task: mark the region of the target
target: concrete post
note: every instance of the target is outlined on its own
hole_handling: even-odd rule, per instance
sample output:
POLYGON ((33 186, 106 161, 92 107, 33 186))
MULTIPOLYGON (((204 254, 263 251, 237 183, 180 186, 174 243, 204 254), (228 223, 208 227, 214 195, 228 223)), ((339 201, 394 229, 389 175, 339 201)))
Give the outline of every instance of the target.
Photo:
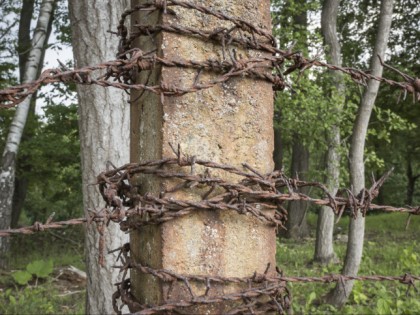
MULTIPOLYGON (((131 162, 140 162, 174 156, 168 143, 181 144, 184 153, 203 159, 239 166, 245 162, 264 174, 273 170, 273 93, 271 84, 261 80, 257 81, 249 78, 239 77, 212 88, 178 97, 162 97, 148 92, 132 92, 131 133, 131 162)), ((275 265, 275 228, 264 224, 251 217, 228 211, 213 212, 207 211, 198 211, 193 214, 156 226, 148 226, 131 233, 131 251, 133 259, 154 268, 164 268, 181 274, 212 275, 231 277, 249 277, 255 272, 263 273, 270 262, 272 270, 275 265)), ((145 51, 156 49, 158 55, 171 59, 179 58, 203 61, 211 58, 219 60, 223 58, 221 45, 195 38, 161 31, 157 36, 142 36, 136 40, 136 46, 145 51)), ((271 32, 270 0, 195 0, 194 2, 215 10, 220 10, 233 17, 239 17, 271 32)), ((147 24, 174 24, 208 30, 224 27, 231 27, 231 23, 217 19, 196 11, 171 6, 177 15, 143 12, 132 15, 132 23, 147 24)), ((141 72, 137 82, 152 85, 164 83, 187 87, 192 86, 198 70, 163 67, 159 67, 154 70, 141 72)), ((142 303, 159 304, 165 302, 164 287, 157 279, 132 270, 131 274, 133 295, 142 303)), ((138 179, 142 193, 147 192, 158 194, 164 189, 177 184, 172 180, 163 180, 143 175, 138 179)), ((196 200, 201 196, 190 192, 174 192, 173 198, 196 200)), ((234 47, 245 58, 259 56, 263 53, 234 47)), ((223 313, 223 304, 204 309, 210 313, 223 313)), ((220 293, 230 293, 238 289, 233 286, 222 286, 217 289, 220 293)), ((174 289, 172 297, 187 298, 189 293, 174 289)), ((211 80, 216 75, 209 72, 200 74, 200 80, 211 80)), ((133 0, 133 5, 147 2, 142 0, 133 0)), ((199 295, 205 288, 194 287, 199 295)), ((213 176, 227 176, 222 172, 213 176)))

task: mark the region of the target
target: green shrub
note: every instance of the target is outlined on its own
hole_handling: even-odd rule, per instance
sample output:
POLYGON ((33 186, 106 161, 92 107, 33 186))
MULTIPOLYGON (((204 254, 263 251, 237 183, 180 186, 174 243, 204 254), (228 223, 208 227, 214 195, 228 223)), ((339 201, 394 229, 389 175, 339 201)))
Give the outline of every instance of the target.
POLYGON ((29 286, 19 290, 14 290, 10 288, 2 292, 0 290, 0 314, 80 314, 84 314, 84 292, 79 293, 66 296, 60 296, 58 292, 49 286, 43 286, 31 287, 29 286))

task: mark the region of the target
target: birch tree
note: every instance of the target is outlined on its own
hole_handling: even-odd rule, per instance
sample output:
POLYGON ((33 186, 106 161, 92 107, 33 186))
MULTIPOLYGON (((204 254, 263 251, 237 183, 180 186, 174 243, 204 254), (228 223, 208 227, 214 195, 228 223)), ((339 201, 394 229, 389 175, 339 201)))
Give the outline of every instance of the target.
MULTIPOLYGON (((378 93, 379 85, 379 81, 370 80, 364 92, 353 129, 350 151, 350 173, 352 190, 356 196, 365 187, 365 178, 364 153, 368 126, 373 107, 378 93)), ((365 218, 359 214, 357 218, 350 220, 349 229, 349 237, 344 267, 342 273, 345 275, 356 276, 358 272, 362 257, 363 249, 365 225, 365 218)), ((383 68, 378 57, 379 55, 383 60, 386 50, 391 27, 393 8, 393 0, 383 0, 381 6, 378 29, 374 48, 371 61, 371 74, 375 76, 382 76, 383 68)), ((344 284, 339 281, 328 299, 331 304, 341 307, 347 300, 352 289, 354 281, 347 281, 344 284)))
MULTIPOLYGON (((79 128, 80 132, 83 192, 83 201, 85 212, 89 209, 97 209, 103 206, 103 201, 96 186, 88 185, 95 182, 96 176, 106 168, 107 162, 111 161, 114 165, 123 165, 129 161, 129 127, 130 129, 128 98, 126 94, 122 91, 93 86, 77 86, 79 102, 79 128)), ((76 67, 80 67, 97 64, 106 60, 114 60, 118 49, 118 37, 109 33, 108 30, 116 30, 121 13, 128 5, 125 0, 111 1, 79 0, 69 2, 70 17, 72 28, 72 40, 76 67)), ((114 282, 117 282, 118 270, 112 268, 116 260, 116 254, 105 255, 105 260, 102 267, 97 261, 100 254, 98 247, 99 235, 97 228, 93 225, 87 227, 85 240, 86 250, 86 265, 88 276, 87 287, 86 314, 113 314, 112 301, 112 295, 115 290, 114 282)), ((105 230, 105 252, 119 247, 127 241, 126 236, 120 230, 118 225, 111 224, 105 230)))
MULTIPOLYGON (((15 182, 16 162, 18 152, 29 111, 32 97, 29 97, 17 107, 8 135, 2 158, 0 170, 0 229, 6 229, 10 227, 11 220, 12 206, 15 182)), ((40 11, 37 23, 32 40, 30 51, 26 63, 23 78, 23 84, 37 79, 38 70, 42 67, 42 61, 47 40, 47 32, 50 21, 53 15, 55 0, 43 0, 40 7, 40 11)), ((8 238, 0 238, 0 251, 1 255, 0 264, 5 266, 5 255, 9 247, 9 242, 8 238)))
MULTIPOLYGON (((321 18, 321 29, 326 47, 327 60, 331 65, 342 66, 341 49, 337 34, 337 17, 340 0, 326 0, 323 4, 321 18)), ((327 264, 335 258, 333 242, 334 214, 329 207, 323 206, 320 210, 318 217, 314 261, 318 262, 322 264, 327 264)), ((335 196, 339 187, 340 165, 340 157, 339 153, 340 139, 340 129, 339 122, 336 120, 328 131, 326 138, 328 146, 326 160, 326 185, 331 195, 335 196)), ((341 111, 344 95, 344 85, 342 75, 339 71, 330 71, 329 75, 331 79, 332 87, 329 97, 331 98, 331 109, 338 117, 341 111)))
MULTIPOLYGON (((23 83, 26 64, 31 46, 31 23, 34 10, 37 5, 34 0, 23 0, 20 15, 18 37, 18 44, 17 49, 19 60, 19 64, 20 82, 23 83)), ((21 152, 17 161, 18 167, 16 168, 15 185, 13 196, 12 207, 11 228, 17 227, 20 215, 24 206, 29 186, 29 182, 28 177, 20 173, 30 170, 30 167, 26 162, 31 160, 29 155, 21 152)), ((34 123, 37 119, 35 111, 36 101, 38 97, 38 92, 35 92, 32 96, 25 129, 22 137, 20 147, 24 147, 27 142, 34 138, 36 132, 34 129, 34 123)), ((58 0, 54 1, 53 13, 50 17, 46 33, 46 38, 40 61, 41 66, 44 64, 45 55, 52 30, 53 23, 57 9, 58 0)), ((37 78, 42 74, 42 67, 38 67, 37 78)))

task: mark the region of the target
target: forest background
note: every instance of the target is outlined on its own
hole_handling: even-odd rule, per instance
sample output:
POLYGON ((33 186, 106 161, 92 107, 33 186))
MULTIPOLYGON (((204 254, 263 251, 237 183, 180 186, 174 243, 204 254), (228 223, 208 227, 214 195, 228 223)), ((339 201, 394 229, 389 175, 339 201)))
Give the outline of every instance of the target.
MULTIPOLYGON (((31 224, 36 221, 44 222, 54 211, 56 221, 83 215, 77 102, 74 85, 55 84, 52 88, 42 90, 34 97, 19 151, 12 216, 12 227, 31 224)), ((339 125, 339 187, 350 187, 349 170, 349 150, 354 122, 364 89, 347 78, 343 78, 345 87, 340 95, 329 92, 335 80, 320 69, 314 69, 304 76, 291 76, 292 89, 277 95, 275 120, 276 148, 274 156, 276 167, 291 176, 322 182, 326 181, 326 160, 332 127, 339 125), (342 102, 342 107, 338 113, 333 105, 342 102)), ((420 108, 410 95, 406 95, 384 84, 379 91, 369 126, 365 154, 366 176, 378 178, 393 166, 394 171, 381 190, 376 203, 400 206, 420 204, 420 193, 415 184, 420 177, 420 108)), ((83 270, 83 235, 76 229, 42 236, 44 243, 53 240, 57 247, 38 243, 35 239, 13 238, 8 258, 8 267, 4 273, 0 298, 13 305, 3 311, 12 313, 23 306, 22 296, 46 312, 55 312, 64 305, 69 312, 83 310, 83 288, 77 288, 75 295, 64 295, 65 303, 59 298, 46 299, 49 295, 46 287, 38 286, 34 289, 18 285, 10 273, 40 259, 47 260, 49 256, 56 266, 72 264, 83 270), (68 243, 69 238, 72 244, 63 251, 60 241, 68 243)), ((0 6, 0 89, 20 82, 40 3, 34 0, 2 0, 0 6)), ((324 38, 321 29, 322 1, 298 0, 279 1, 272 0, 273 31, 281 47, 292 47, 309 56, 326 59, 324 38)), ((363 69, 368 69, 377 32, 381 1, 340 1, 337 30, 341 47, 342 64, 363 69)), ((299 213, 294 226, 289 226, 288 240, 279 238, 279 262, 291 275, 305 270, 310 273, 340 271, 345 243, 338 243, 335 247, 336 256, 328 266, 305 265, 314 258, 317 207, 298 203, 299 210, 288 209, 299 213)), ((416 0, 402 1, 394 1, 394 11, 391 32, 385 59, 388 64, 415 77, 420 73, 420 2, 416 0)), ((407 232, 403 220, 385 215, 368 217, 368 227, 376 233, 367 234, 368 241, 364 248, 383 242, 386 247, 381 254, 390 258, 397 257, 402 271, 410 269, 413 274, 420 271, 418 220, 413 220, 407 232), (398 252, 394 252, 397 243, 401 243, 398 252)), ((420 311, 420 304, 414 299, 404 299, 401 292, 391 291, 383 284, 369 288, 356 287, 350 300, 348 312, 391 312, 402 313, 406 310, 420 311), (384 293, 373 303, 369 297, 383 289, 384 293)), ((71 27, 68 16, 67 0, 56 0, 54 14, 49 30, 49 41, 44 48, 60 55, 64 48, 71 48, 71 27)), ((321 288, 310 286, 297 295, 296 311, 326 311, 321 308, 313 308, 314 302, 323 295, 321 288)), ((3 151, 14 110, 0 109, 0 150, 3 151)), ((363 260, 362 267, 370 271, 382 258, 369 256, 375 252, 372 248, 363 260)), ((348 218, 344 218, 335 229, 336 241, 346 234, 348 218)), ((60 61, 62 67, 73 67, 72 57, 60 61)), ((397 73, 388 70, 386 77, 400 81, 397 73)), ((383 267, 382 272, 394 273, 398 268, 383 267)))

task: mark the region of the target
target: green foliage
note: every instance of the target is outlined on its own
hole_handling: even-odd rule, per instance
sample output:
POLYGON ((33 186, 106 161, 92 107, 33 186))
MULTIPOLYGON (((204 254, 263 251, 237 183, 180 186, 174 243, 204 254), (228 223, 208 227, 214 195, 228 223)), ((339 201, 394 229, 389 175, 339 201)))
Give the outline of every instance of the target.
POLYGON ((27 271, 32 274, 39 278, 45 278, 49 276, 52 273, 53 269, 53 264, 52 260, 45 261, 43 260, 38 260, 28 264, 26 268, 27 271))
POLYGON ((4 87, 17 82, 15 73, 14 73, 17 67, 17 57, 14 53, 15 46, 17 45, 17 39, 14 35, 17 33, 18 25, 19 1, 15 0, 11 0, 7 1, 0 1, 0 77, 0 88, 4 88, 4 87))
MULTIPOLYGON (((80 148, 78 136, 77 105, 69 105, 74 98, 74 85, 70 87, 58 83, 53 89, 46 92, 40 91, 37 95, 39 100, 45 105, 42 111, 35 111, 35 101, 32 105, 19 150, 16 174, 18 178, 28 183, 27 192, 17 197, 21 200, 25 200, 21 224, 31 224, 36 220, 45 220, 52 212, 56 213, 55 219, 64 219, 80 215, 82 210, 80 158, 80 148), (62 104, 57 100, 64 100, 57 95, 64 95, 66 103, 62 104)), ((16 84, 18 72, 18 49, 17 45, 20 10, 22 6, 22 1, 12 0, 10 1, 0 1, 0 56, 0 88, 16 84)), ((67 0, 58 0, 53 30, 57 39, 47 48, 60 50, 65 45, 70 45, 70 27, 68 15, 67 0)), ((16 109, 0 109, 0 151, 3 152, 10 125, 16 109)), ((35 16, 39 13, 39 2, 35 2, 35 16)))
POLYGON ((0 313, 3 314, 84 314, 84 296, 84 291, 68 296, 60 296, 58 292, 47 286, 39 286, 37 287, 26 287, 17 291, 11 289, 7 289, 4 291, 0 291, 0 313))
POLYGON ((415 243, 411 246, 404 249, 403 248, 402 254, 400 258, 400 263, 403 268, 409 272, 413 269, 420 270, 420 258, 418 252, 415 251, 415 248, 419 246, 414 242, 415 243))
POLYGON ((26 270, 21 271, 17 271, 11 274, 13 278, 19 285, 26 285, 32 278, 34 276, 37 278, 47 278, 53 271, 53 260, 44 261, 46 260, 37 260, 30 263, 26 266, 26 270))
POLYGON ((28 264, 37 260, 52 261, 55 266, 62 266, 71 265, 83 270, 85 269, 84 252, 84 226, 76 226, 71 228, 54 231, 55 232, 48 231, 30 236, 22 235, 17 236, 12 239, 11 250, 9 261, 10 266, 13 266, 13 269, 25 269, 28 264))
MULTIPOLYGON (((345 76, 345 95, 337 95, 334 90, 334 84, 325 71, 311 69, 299 81, 296 73, 288 79, 296 93, 287 90, 277 95, 276 101, 275 128, 280 128, 283 139, 284 164, 286 172, 290 167, 291 149, 294 138, 304 142, 310 150, 311 157, 309 175, 311 179, 324 182, 323 169, 325 152, 328 144, 327 137, 333 124, 339 124, 342 139, 340 169, 340 187, 349 187, 348 158, 353 126, 364 88, 345 76), (341 103, 345 99, 338 115, 333 105, 341 103)), ((396 88, 382 83, 371 118, 365 148, 366 177, 370 179, 372 172, 377 178, 394 166, 394 172, 381 191, 380 202, 397 205, 402 205, 407 202, 407 169, 410 164, 413 176, 420 175, 420 107, 414 104, 411 96, 406 97, 396 88)), ((377 29, 380 6, 380 1, 355 0, 340 2, 338 24, 338 30, 342 51, 343 65, 368 70, 377 29)), ((272 0, 273 32, 282 48, 286 49, 295 41, 294 50, 300 50, 306 56, 312 56, 323 47, 317 24, 322 3, 309 0, 272 0), (310 27, 295 22, 307 11, 310 27)), ((420 57, 418 48, 419 32, 414 31, 420 29, 420 7, 417 0, 395 1, 393 21, 387 55, 387 63, 416 78, 420 70, 419 61, 420 57)), ((404 79, 395 72, 385 68, 383 75, 397 81, 404 79)), ((413 196, 413 204, 420 204, 420 191, 416 189, 413 196)))
POLYGON ((85 300, 85 292, 84 288, 64 280, 53 278, 52 266, 63 266, 72 265, 84 271, 84 238, 83 227, 75 226, 70 229, 55 231, 54 235, 47 232, 33 235, 29 237, 25 235, 14 237, 12 241, 12 248, 10 265, 14 269, 20 268, 25 270, 19 272, 30 276, 29 280, 22 281, 22 285, 17 287, 16 272, 11 274, 1 273, 0 278, 0 314, 84 314, 85 300), (43 277, 43 281, 29 281, 34 278, 31 273, 39 277, 43 277), (36 286, 30 285, 35 282, 36 286))
POLYGON ((70 47, 71 43, 71 28, 69 16, 68 5, 68 1, 64 0, 57 0, 57 8, 55 14, 55 18, 53 22, 54 26, 55 34, 58 41, 54 46, 55 49, 61 50, 61 46, 65 45, 70 47))
POLYGON ((12 275, 13 279, 20 285, 26 285, 32 278, 32 274, 25 270, 18 270, 20 271, 15 271, 12 275))
POLYGON ((56 213, 55 219, 62 219, 76 216, 81 214, 82 204, 80 158, 80 151, 77 116, 77 105, 68 106, 56 105, 45 108, 45 122, 41 121, 36 134, 23 145, 20 152, 27 159, 19 161, 22 168, 20 175, 29 179, 29 189, 27 199, 25 204, 26 216, 30 221, 45 220, 52 212, 56 213), (49 184, 45 185, 46 177, 49 184))
MULTIPOLYGON (((80 160, 80 144, 79 140, 77 106, 74 104, 69 106, 53 104, 45 107, 43 117, 36 117, 30 122, 33 133, 31 137, 26 137, 19 150, 17 176, 28 180, 29 184, 22 217, 22 224, 31 224, 37 220, 41 221, 46 219, 52 212, 56 213, 55 219, 64 219, 81 215, 82 211, 82 194, 80 160), (45 183, 48 178, 48 184, 45 183)), ((6 126, 10 124, 14 111, 0 111, 0 115, 4 112, 5 125, 0 126, 0 150, 3 150, 8 130, 6 126)))

